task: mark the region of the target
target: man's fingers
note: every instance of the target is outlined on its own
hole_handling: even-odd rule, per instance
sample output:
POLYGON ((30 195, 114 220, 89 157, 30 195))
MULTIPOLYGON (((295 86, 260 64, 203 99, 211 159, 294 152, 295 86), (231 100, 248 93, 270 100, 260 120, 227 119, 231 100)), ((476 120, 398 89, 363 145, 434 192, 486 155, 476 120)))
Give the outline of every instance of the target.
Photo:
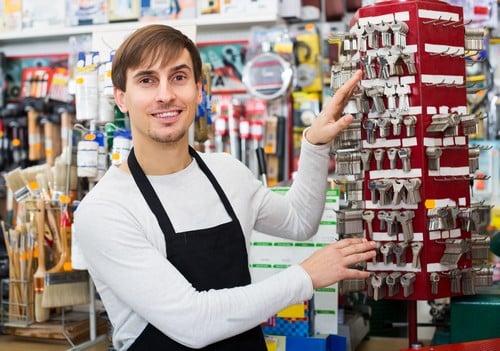
POLYGON ((330 109, 329 114, 335 116, 339 116, 342 112, 344 107, 353 93, 356 88, 358 83, 362 76, 362 72, 363 71, 359 70, 343 85, 336 91, 332 98, 329 104, 330 109))

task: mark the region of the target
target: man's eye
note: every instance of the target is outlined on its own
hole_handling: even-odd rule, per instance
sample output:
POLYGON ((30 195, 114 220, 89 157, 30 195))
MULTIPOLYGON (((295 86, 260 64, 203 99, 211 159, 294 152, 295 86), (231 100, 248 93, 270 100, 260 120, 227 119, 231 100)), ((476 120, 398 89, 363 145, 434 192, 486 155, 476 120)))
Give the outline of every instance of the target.
POLYGON ((147 77, 140 79, 140 83, 147 84, 151 83, 152 81, 152 79, 147 77))
POLYGON ((172 78, 176 81, 180 81, 186 79, 186 75, 182 74, 178 74, 176 75, 172 78))

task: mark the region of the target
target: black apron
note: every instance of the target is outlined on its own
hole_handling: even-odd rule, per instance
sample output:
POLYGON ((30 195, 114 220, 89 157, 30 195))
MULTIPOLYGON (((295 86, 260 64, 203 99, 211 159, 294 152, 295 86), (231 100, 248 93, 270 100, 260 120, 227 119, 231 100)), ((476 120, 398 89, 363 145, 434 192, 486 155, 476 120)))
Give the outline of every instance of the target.
MULTIPOLYGON (((220 289, 246 285, 250 283, 250 275, 248 267, 248 259, 244 236, 239 222, 232 207, 216 179, 201 158, 193 148, 189 147, 189 153, 193 157, 212 184, 232 220, 228 223, 223 224, 210 228, 180 233, 175 232, 168 216, 152 186, 137 161, 133 147, 128 157, 128 165, 136 183, 152 211, 155 215, 164 234, 166 242, 167 258, 199 292, 211 289, 220 289)), ((260 326, 256 326, 248 331, 210 345, 198 350, 213 351, 267 351, 263 334, 260 326)), ((144 351, 163 350, 167 351, 186 350, 194 350, 171 339, 149 323, 128 351, 144 351)))

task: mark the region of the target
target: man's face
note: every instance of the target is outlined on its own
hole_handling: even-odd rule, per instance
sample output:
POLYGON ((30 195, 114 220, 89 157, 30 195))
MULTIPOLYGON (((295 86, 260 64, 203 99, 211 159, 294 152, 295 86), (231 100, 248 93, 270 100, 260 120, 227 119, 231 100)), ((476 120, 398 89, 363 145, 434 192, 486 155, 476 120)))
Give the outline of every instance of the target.
POLYGON ((175 143, 183 140, 187 140, 189 127, 193 121, 197 110, 197 106, 201 101, 201 84, 195 81, 192 61, 188 51, 183 50, 181 55, 162 67, 155 63, 151 66, 140 66, 127 71, 126 93, 115 88, 115 99, 121 111, 129 114, 134 140, 134 144, 143 142, 152 143, 175 143))

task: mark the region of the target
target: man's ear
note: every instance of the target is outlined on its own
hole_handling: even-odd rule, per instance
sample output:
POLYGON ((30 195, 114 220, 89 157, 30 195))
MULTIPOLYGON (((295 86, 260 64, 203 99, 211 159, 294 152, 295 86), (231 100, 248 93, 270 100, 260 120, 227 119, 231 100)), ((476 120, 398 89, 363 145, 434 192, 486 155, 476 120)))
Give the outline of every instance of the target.
POLYGON ((128 112, 128 108, 126 107, 125 100, 125 94, 123 91, 116 87, 114 87, 113 90, 114 97, 116 104, 122 113, 126 113, 128 112))

